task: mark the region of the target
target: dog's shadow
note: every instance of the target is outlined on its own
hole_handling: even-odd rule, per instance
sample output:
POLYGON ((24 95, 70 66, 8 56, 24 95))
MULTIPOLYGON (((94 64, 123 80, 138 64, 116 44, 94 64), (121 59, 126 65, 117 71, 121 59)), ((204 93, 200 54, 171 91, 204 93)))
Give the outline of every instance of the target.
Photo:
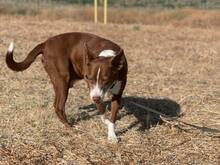
MULTIPOLYGON (((125 128, 120 129, 122 130, 117 131, 117 135, 120 135, 125 133, 129 130, 134 127, 138 127, 138 130, 143 131, 159 124, 162 124, 163 122, 158 114, 153 113, 141 108, 138 106, 132 103, 133 102, 143 106, 157 111, 167 116, 172 117, 180 117, 181 115, 181 109, 180 105, 176 102, 168 98, 149 98, 128 96, 123 98, 122 99, 122 109, 119 111, 118 116, 118 120, 122 119, 123 117, 127 117, 130 115, 136 116, 134 117, 138 120, 134 120, 136 121, 130 123, 130 125, 125 128)), ((79 112, 76 116, 72 116, 69 121, 72 121, 72 124, 76 124, 81 121, 86 120, 88 120, 95 116, 99 114, 94 103, 86 106, 79 107, 80 114, 79 112)), ((184 122, 181 122, 184 124, 200 131, 210 133, 219 133, 220 131, 216 129, 205 127, 198 126, 184 122)), ((110 101, 106 101, 104 105, 108 107, 108 111, 110 108, 110 101)))
MULTIPOLYGON (((118 134, 122 134, 126 132, 128 130, 140 124, 139 131, 143 131, 150 128, 152 126, 163 123, 162 122, 162 120, 161 120, 159 115, 155 114, 156 113, 149 112, 133 104, 132 102, 134 102, 144 106, 158 111, 168 116, 173 117, 178 117, 181 111, 180 105, 174 101, 170 99, 166 98, 148 98, 128 96, 129 97, 126 97, 122 98, 122 108, 119 112, 118 116, 118 120, 119 120, 129 115, 134 115, 137 119, 135 122, 131 123, 128 127, 124 129, 119 131, 118 134)), ((93 103, 89 105, 83 106, 78 109, 80 110, 84 110, 76 117, 72 118, 72 122, 74 119, 74 124, 82 120, 87 120, 98 114, 97 110, 94 114, 95 109, 96 111, 96 107, 93 103)), ((106 101, 108 102, 105 102, 105 106, 107 106, 109 110, 110 108, 110 101, 106 101)))
POLYGON ((137 120, 129 125, 128 128, 119 131, 118 134, 122 134, 126 132, 128 130, 139 124, 140 125, 138 129, 138 130, 143 131, 147 130, 145 129, 151 129, 149 128, 158 124, 162 124, 162 119, 161 121, 160 115, 153 113, 141 108, 136 105, 131 102, 133 102, 148 108, 151 109, 155 110, 165 115, 172 117, 177 117, 180 115, 181 111, 180 105, 176 102, 168 98, 152 98, 134 97, 130 96, 122 99, 122 105, 125 107, 122 109, 122 113, 119 116, 119 118, 122 118, 127 115, 133 115, 135 116, 137 120))

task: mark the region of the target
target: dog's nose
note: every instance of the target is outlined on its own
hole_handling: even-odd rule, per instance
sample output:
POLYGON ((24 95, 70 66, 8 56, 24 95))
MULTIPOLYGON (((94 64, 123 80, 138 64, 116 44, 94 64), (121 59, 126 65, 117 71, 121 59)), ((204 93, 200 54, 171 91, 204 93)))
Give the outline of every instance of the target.
POLYGON ((93 96, 92 98, 95 103, 100 103, 101 99, 101 97, 99 96, 93 96))

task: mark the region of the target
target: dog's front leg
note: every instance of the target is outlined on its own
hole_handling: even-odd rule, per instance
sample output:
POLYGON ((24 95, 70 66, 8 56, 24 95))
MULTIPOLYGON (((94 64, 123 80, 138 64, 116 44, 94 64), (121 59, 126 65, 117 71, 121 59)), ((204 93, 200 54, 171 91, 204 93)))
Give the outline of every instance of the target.
POLYGON ((112 99, 111 106, 111 114, 110 121, 108 123, 108 139, 114 142, 118 142, 117 135, 116 137, 115 130, 115 123, 117 118, 117 114, 119 110, 120 106, 121 99, 121 95, 118 96, 114 95, 112 99))
POLYGON ((105 118, 105 117, 103 114, 101 118, 103 122, 107 125, 108 129, 108 140, 113 141, 111 142, 116 142, 117 144, 118 140, 117 137, 115 133, 115 123, 117 116, 118 111, 120 107, 121 94, 120 96, 116 95, 114 95, 112 99, 111 106, 111 115, 110 120, 105 118))
POLYGON ((97 104, 96 102, 97 111, 98 109, 100 116, 101 114, 101 119, 104 124, 105 122, 105 111, 103 103, 102 103, 97 104))
POLYGON ((117 114, 119 110, 120 107, 122 94, 126 84, 126 77, 123 82, 122 80, 121 88, 120 91, 118 95, 113 95, 111 103, 111 115, 110 120, 106 119, 103 114, 102 117, 102 121, 107 125, 108 129, 108 140, 115 142, 118 142, 118 139, 115 133, 115 123, 117 118, 117 114))
POLYGON ((97 104, 99 103, 96 103, 96 106, 101 116, 102 115, 103 116, 105 112, 105 110, 103 104, 101 103, 97 104))

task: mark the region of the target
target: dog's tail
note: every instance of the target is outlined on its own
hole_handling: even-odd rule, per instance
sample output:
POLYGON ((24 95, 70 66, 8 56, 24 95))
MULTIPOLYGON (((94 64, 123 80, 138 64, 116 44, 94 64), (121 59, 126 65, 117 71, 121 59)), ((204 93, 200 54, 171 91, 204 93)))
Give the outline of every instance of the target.
POLYGON ((34 61, 38 55, 43 53, 44 47, 44 43, 42 43, 38 45, 32 50, 31 51, 27 56, 22 62, 16 62, 13 58, 14 47, 14 43, 12 42, 11 42, 6 55, 6 63, 9 68, 15 71, 22 71, 28 68, 34 61))

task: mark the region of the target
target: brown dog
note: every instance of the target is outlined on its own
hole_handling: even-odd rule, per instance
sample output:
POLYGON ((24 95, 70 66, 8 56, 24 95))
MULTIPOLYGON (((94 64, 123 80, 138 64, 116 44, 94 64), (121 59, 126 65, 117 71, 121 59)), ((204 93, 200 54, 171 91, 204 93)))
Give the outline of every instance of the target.
POLYGON ((127 62, 123 50, 116 44, 108 40, 92 34, 75 32, 73 33, 67 33, 55 36, 36 46, 27 56, 24 61, 18 63, 13 60, 13 53, 14 47, 12 42, 10 45, 6 57, 7 66, 14 71, 22 71, 28 68, 38 55, 42 53, 42 61, 46 71, 51 79, 55 92, 55 98, 54 105, 56 113, 62 123, 69 126, 65 113, 65 103, 67 99, 69 89, 76 80, 84 79, 89 86, 91 99, 96 103, 97 108, 102 115, 102 121, 108 125, 108 140, 118 141, 114 130, 114 124, 116 120, 117 113, 119 109, 121 97, 127 81, 127 62), (107 92, 112 94, 111 112, 111 116, 110 120, 104 118, 105 109, 102 104, 104 97, 107 92))

